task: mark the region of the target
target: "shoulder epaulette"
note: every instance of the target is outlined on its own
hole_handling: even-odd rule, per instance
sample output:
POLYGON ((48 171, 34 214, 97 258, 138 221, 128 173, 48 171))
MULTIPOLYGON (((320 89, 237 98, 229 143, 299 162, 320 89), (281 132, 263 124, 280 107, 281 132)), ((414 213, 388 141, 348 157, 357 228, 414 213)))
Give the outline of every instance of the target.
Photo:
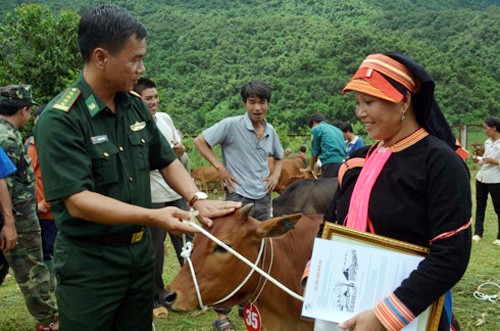
POLYGON ((129 94, 138 98, 142 99, 140 94, 139 94, 136 92, 131 90, 130 92, 129 90, 129 94))
POLYGON ((52 108, 64 111, 65 112, 69 112, 69 111, 76 101, 81 94, 81 92, 78 88, 74 87, 71 87, 67 89, 62 93, 60 98, 53 104, 52 108))

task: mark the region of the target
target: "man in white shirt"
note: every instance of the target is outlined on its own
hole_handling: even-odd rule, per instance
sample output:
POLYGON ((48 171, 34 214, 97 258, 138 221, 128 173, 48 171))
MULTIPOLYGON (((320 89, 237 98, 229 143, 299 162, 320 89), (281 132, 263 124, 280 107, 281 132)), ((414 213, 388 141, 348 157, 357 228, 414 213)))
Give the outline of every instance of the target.
MULTIPOLYGON (((160 101, 155 83, 151 80, 147 78, 140 78, 134 88, 134 91, 138 93, 147 106, 155 120, 158 128, 165 138, 170 143, 173 150, 189 172, 189 161, 184 147, 181 142, 181 138, 170 116, 166 113, 157 111, 160 101)), ((166 236, 166 232, 163 228, 153 227, 151 229, 155 254, 155 264, 154 301, 153 305, 154 311, 154 315, 159 318, 165 318, 169 314, 163 305, 165 292, 162 275, 164 260, 164 243, 166 236)), ((189 210, 186 201, 178 194, 166 184, 162 176, 158 170, 150 171, 150 179, 152 203, 152 208, 162 208, 168 206, 175 206, 185 210, 189 210)), ((183 265, 183 259, 180 255, 183 243, 182 237, 169 233, 170 238, 175 249, 179 263, 183 265)), ((192 235, 187 235, 188 240, 192 241, 192 235)))

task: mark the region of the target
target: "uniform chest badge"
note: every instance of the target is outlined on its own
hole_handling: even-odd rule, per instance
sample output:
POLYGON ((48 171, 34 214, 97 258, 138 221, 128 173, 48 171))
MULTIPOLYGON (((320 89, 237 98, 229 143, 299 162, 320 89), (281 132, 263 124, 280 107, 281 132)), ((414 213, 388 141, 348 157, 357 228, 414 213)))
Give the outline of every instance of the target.
POLYGON ((146 127, 146 123, 144 122, 140 122, 136 121, 134 124, 130 125, 130 130, 133 131, 139 131, 145 128, 146 127))

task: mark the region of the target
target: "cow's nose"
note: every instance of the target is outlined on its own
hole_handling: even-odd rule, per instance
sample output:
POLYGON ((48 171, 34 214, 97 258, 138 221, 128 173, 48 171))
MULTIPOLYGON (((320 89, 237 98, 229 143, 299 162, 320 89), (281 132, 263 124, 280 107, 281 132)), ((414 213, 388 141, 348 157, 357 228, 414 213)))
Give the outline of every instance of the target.
POLYGON ((164 295, 163 300, 164 304, 167 308, 171 308, 176 299, 177 293, 167 288, 165 289, 166 293, 164 295))

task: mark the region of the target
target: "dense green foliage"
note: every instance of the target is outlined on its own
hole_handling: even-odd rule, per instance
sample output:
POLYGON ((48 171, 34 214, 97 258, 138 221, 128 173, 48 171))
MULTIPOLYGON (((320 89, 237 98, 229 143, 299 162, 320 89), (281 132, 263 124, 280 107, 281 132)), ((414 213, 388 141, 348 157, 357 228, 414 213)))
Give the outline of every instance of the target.
POLYGON ((78 14, 70 10, 66 10, 56 13, 51 11, 48 7, 39 5, 24 5, 7 14, 4 20, 4 24, 0 25, 0 79, 2 85, 23 82, 33 85, 35 97, 42 102, 46 102, 61 91, 75 75, 81 66, 81 58, 78 53, 78 48, 76 42, 76 29, 79 18, 78 14))
MULTIPOLYGON (((261 79, 269 83, 274 91, 268 118, 273 124, 287 128, 287 133, 297 133, 306 124, 308 116, 314 112, 322 112, 330 119, 354 120, 354 103, 349 95, 342 95, 341 90, 366 54, 374 52, 397 51, 406 53, 425 66, 437 82, 437 97, 449 121, 454 124, 477 123, 489 115, 499 115, 500 59, 497 52, 500 47, 500 9, 498 0, 418 0, 383 1, 369 0, 277 0, 273 1, 255 0, 179 0, 148 2, 122 0, 115 2, 134 12, 149 29, 146 75, 158 81, 163 102, 163 110, 169 112, 183 132, 193 134, 227 116, 243 112, 238 90, 244 81, 261 79)), ((72 60, 76 50, 74 44, 60 42, 57 24, 53 28, 27 23, 26 28, 36 34, 55 33, 49 48, 63 53, 62 62, 67 62, 68 72, 48 75, 39 73, 37 66, 28 67, 14 73, 7 66, 0 67, 0 78, 10 77, 40 84, 60 86, 60 77, 68 77, 69 69, 78 70, 77 61, 72 60)), ((65 8, 79 9, 82 5, 68 0, 44 1, 55 11, 65 8)), ((21 63, 30 63, 30 54, 40 52, 39 48, 28 48, 37 52, 17 51, 13 53, 21 63)), ((39 92, 44 96, 55 94, 49 88, 39 92)), ((48 56, 42 60, 53 65, 54 59, 48 56)), ((85 6, 101 1, 86 1, 85 6)), ((6 28, 16 22, 7 20, 6 28)), ((36 7, 25 7, 23 11, 29 11, 36 7)), ((74 33, 74 29, 67 29, 68 34, 74 33)))

